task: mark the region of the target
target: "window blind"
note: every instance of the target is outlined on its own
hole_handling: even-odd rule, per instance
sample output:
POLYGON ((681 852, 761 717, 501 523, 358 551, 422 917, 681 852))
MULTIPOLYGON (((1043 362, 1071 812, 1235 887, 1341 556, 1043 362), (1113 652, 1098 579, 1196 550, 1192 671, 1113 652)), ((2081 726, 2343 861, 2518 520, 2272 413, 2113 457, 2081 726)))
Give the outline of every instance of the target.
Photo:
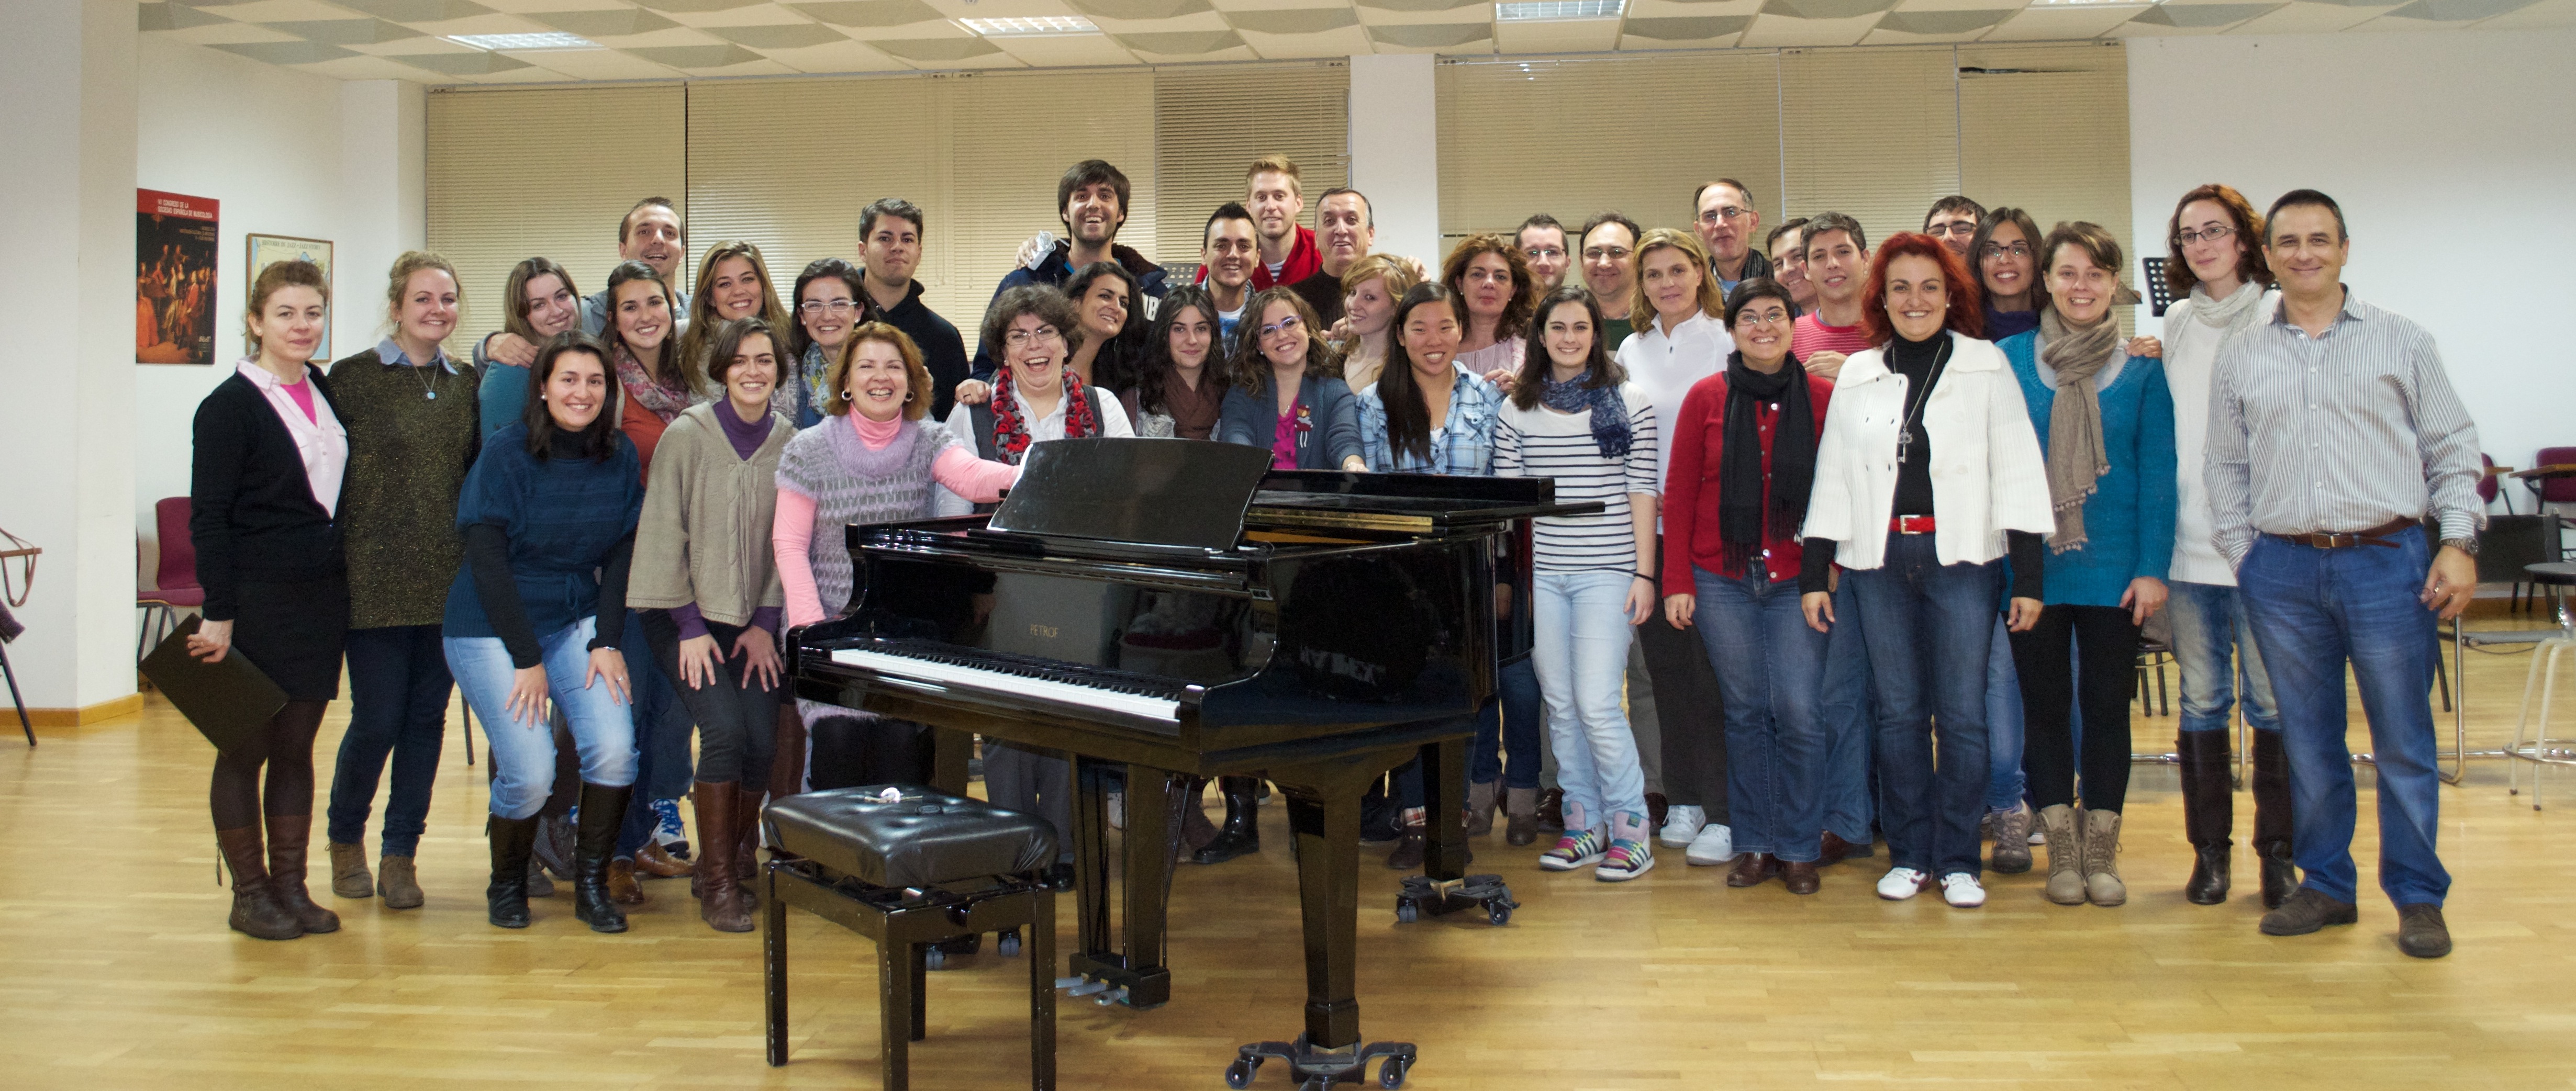
MULTIPOLYGON (((2026 209, 2044 233, 2061 221, 2091 221, 2109 230, 2121 243, 2128 259, 2124 279, 2143 294, 2137 242, 2133 237, 2129 164, 2128 92, 2124 50, 2091 43, 1973 46, 1960 48, 1959 118, 1962 184, 1967 192, 1989 207, 2014 206, 2026 209)), ((2134 318, 2130 308, 2117 309, 2125 324, 2134 318)), ((2151 240, 2160 254, 2162 240, 2151 240)))
POLYGON ((1960 176, 1953 49, 1942 47, 1845 50, 1787 50, 1780 55, 1780 85, 1786 206, 1797 217, 1837 210, 1858 219, 1873 245, 1897 231, 1919 231, 1932 201, 1958 191, 1960 176))
POLYGON ((1127 237, 1154 241, 1132 243, 1166 264, 1194 264, 1202 255, 1205 220, 1218 206, 1247 196, 1245 171, 1251 160, 1265 154, 1282 154, 1298 164, 1307 209, 1300 223, 1312 229, 1320 194, 1348 183, 1348 63, 1333 61, 1264 65, 1197 66, 1156 70, 1154 79, 1155 181, 1152 204, 1161 212, 1152 236, 1138 234, 1132 221, 1127 237))

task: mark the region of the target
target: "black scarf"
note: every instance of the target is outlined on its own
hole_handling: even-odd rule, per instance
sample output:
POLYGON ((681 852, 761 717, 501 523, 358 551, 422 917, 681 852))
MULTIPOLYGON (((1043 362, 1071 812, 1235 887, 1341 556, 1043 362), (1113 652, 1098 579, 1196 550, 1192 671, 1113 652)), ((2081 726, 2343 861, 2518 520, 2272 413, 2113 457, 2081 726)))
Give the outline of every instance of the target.
POLYGON ((1761 552, 1767 537, 1794 537, 1802 527, 1812 482, 1817 437, 1805 370, 1793 354, 1778 371, 1766 375, 1745 365, 1740 351, 1729 355, 1719 480, 1719 525, 1723 562, 1739 571, 1761 552), (1765 402, 1779 405, 1772 444, 1767 536, 1765 532, 1763 451, 1756 408, 1765 402))

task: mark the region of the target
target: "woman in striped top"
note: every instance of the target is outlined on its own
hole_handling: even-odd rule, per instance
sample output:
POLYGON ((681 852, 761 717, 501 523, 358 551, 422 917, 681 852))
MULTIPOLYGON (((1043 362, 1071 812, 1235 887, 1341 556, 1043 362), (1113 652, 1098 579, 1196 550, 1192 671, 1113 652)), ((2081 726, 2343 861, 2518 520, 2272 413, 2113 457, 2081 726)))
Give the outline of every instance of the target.
POLYGON ((1511 397, 1499 412, 1493 457, 1496 475, 1553 478, 1560 501, 1603 503, 1599 514, 1538 519, 1533 617, 1538 637, 1532 656, 1544 697, 1549 738, 1564 795, 1565 836, 1539 860, 1549 870, 1571 870, 1597 863, 1596 879, 1623 882, 1654 866, 1639 751, 1621 703, 1632 626, 1647 620, 1656 599, 1651 577, 1657 512, 1657 435, 1652 401, 1611 363, 1599 335, 1603 320, 1596 302, 1581 288, 1559 288, 1540 305, 1511 397))

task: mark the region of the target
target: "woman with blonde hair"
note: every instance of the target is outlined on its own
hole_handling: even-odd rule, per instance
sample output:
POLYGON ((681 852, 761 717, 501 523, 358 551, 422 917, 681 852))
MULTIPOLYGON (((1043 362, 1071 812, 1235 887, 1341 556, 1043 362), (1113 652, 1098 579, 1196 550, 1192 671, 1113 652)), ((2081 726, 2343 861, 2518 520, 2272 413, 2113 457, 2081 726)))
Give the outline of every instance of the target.
POLYGON ((1348 334, 1336 347, 1340 353, 1342 376, 1354 391, 1373 385, 1387 358, 1393 329, 1392 318, 1398 301, 1420 280, 1412 262, 1389 255, 1373 254, 1355 260, 1342 274, 1343 317, 1339 328, 1348 334))
MULTIPOLYGON (((727 240, 710 247, 702 257, 695 279, 695 291, 688 304, 688 316, 678 343, 680 356, 693 375, 703 377, 710 369, 707 356, 718 326, 724 321, 758 316, 775 330, 787 330, 795 319, 782 303, 759 246, 746 240, 727 240)), ((784 383, 772 394, 777 410, 793 421, 796 411, 795 391, 784 383)))

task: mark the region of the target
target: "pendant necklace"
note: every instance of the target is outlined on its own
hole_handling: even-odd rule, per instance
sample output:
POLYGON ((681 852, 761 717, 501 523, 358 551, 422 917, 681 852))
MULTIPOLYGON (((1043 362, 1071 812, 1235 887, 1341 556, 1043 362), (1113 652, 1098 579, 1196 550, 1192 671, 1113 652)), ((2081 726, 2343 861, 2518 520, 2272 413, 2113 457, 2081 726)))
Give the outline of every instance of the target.
POLYGON ((439 395, 433 384, 433 380, 428 374, 420 374, 434 369, 439 366, 434 358, 429 364, 412 365, 423 386, 425 400, 435 401, 439 395))
POLYGON ((1919 391, 1909 391, 1912 404, 1901 423, 1897 443, 1897 463, 1901 465, 1908 463, 1914 425, 1922 413, 1933 385, 1938 381, 1950 353, 1951 343, 1945 332, 1934 361, 1919 391))

